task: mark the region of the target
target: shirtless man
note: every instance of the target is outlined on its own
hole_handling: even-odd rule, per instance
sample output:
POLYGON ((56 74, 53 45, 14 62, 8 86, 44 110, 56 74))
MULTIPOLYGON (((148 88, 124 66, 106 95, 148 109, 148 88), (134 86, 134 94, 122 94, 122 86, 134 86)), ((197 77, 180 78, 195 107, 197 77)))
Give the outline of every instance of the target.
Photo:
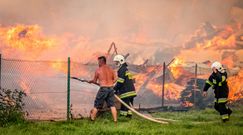
POLYGON ((106 64, 106 58, 103 56, 102 56, 98 58, 98 61, 99 67, 96 71, 93 80, 90 80, 89 83, 93 83, 101 85, 100 86, 100 88, 96 96, 95 102, 94 103, 94 107, 91 111, 90 114, 91 120, 95 120, 96 116, 97 113, 99 109, 103 109, 102 108, 105 100, 106 102, 108 107, 110 107, 114 122, 117 122, 117 111, 115 107, 114 98, 113 84, 115 80, 115 75, 113 70, 107 65, 106 64))

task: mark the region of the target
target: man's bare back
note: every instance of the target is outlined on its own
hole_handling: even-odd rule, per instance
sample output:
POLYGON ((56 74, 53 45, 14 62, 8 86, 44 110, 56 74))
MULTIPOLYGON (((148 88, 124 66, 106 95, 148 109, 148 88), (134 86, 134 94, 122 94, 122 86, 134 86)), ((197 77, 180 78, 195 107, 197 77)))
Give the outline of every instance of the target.
POLYGON ((101 87, 112 87, 115 79, 114 71, 107 65, 103 65, 96 70, 97 80, 98 80, 101 87))

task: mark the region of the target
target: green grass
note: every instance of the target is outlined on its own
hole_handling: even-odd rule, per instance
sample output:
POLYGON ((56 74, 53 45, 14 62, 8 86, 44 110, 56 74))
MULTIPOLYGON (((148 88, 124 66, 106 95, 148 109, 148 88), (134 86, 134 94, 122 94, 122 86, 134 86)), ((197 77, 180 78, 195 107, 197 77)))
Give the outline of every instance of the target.
POLYGON ((7 126, 0 129, 0 134, 7 135, 19 135, 17 134, 24 135, 60 135, 71 135, 78 134, 76 135, 85 134, 85 135, 92 134, 139 134, 137 135, 144 134, 146 135, 151 134, 172 135, 176 134, 181 135, 191 134, 200 135, 230 135, 243 134, 243 108, 239 109, 233 109, 234 112, 231 117, 230 121, 226 123, 222 123, 220 120, 220 116, 212 109, 208 109, 201 111, 194 110, 187 112, 168 112, 156 113, 152 115, 155 117, 162 117, 180 120, 178 122, 170 123, 172 124, 162 125, 150 122, 142 119, 136 116, 131 120, 124 118, 119 118, 118 124, 116 125, 112 122, 112 118, 110 113, 106 113, 101 116, 94 122, 90 121, 87 119, 80 120, 76 120, 69 122, 22 122, 7 126))

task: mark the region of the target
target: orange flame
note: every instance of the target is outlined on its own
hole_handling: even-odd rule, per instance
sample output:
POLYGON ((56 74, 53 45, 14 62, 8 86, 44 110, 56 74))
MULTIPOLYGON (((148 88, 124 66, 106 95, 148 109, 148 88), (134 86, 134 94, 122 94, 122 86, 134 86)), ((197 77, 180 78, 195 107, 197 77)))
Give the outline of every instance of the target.
POLYGON ((234 60, 234 59, 232 54, 231 56, 229 56, 223 59, 221 63, 224 65, 227 65, 227 68, 232 69, 233 68, 235 64, 233 63, 235 63, 234 60))
MULTIPOLYGON (((165 99, 168 100, 178 100, 180 97, 181 91, 185 88, 182 86, 178 85, 174 83, 166 83, 164 87, 166 88, 164 88, 165 92, 164 90, 165 99)), ((148 84, 147 88, 151 90, 152 90, 153 93, 159 96, 163 95, 162 94, 162 85, 158 83, 155 83, 153 80, 152 82, 148 84)))
POLYGON ((202 42, 200 43, 196 43, 196 47, 202 49, 206 49, 210 48, 215 49, 222 49, 229 48, 227 49, 234 48, 237 46, 235 45, 236 39, 234 33, 233 35, 234 31, 230 26, 225 26, 225 28, 217 30, 221 32, 219 32, 211 39, 206 39, 202 42))
POLYGON ((225 38, 218 36, 214 37, 213 39, 204 41, 204 43, 197 43, 197 48, 201 48, 206 49, 211 48, 216 49, 231 48, 237 47, 235 45, 235 37, 236 36, 232 35, 231 36, 225 39, 225 38))
POLYGON ((185 107, 192 107, 193 105, 194 104, 188 101, 184 101, 181 105, 185 107))
POLYGON ((37 25, 28 25, 30 26, 24 25, 16 25, 18 26, 6 27, 0 27, 0 43, 4 46, 1 46, 4 56, 9 55, 12 53, 17 53, 24 57, 24 58, 33 59, 40 55, 43 51, 54 46, 56 42, 55 39, 45 37, 42 33, 41 28, 37 25))
POLYGON ((242 85, 243 79, 243 70, 239 70, 241 71, 237 74, 239 75, 233 76, 232 76, 227 79, 230 91, 229 92, 229 99, 232 101, 239 100, 237 99, 243 98, 243 83, 242 85))
POLYGON ((183 74, 183 70, 181 66, 184 64, 184 60, 181 58, 177 57, 169 67, 169 68, 172 73, 174 78, 177 79, 183 74))
MULTIPOLYGON (((200 33, 195 37, 194 35, 194 39, 199 39, 203 39, 203 41, 199 40, 195 40, 191 39, 192 42, 187 42, 190 43, 194 43, 195 41, 196 47, 190 49, 184 50, 182 51, 187 52, 185 51, 192 53, 190 52, 200 51, 209 53, 218 54, 216 55, 207 55, 210 56, 215 56, 219 55, 219 56, 223 53, 219 52, 224 49, 229 52, 229 48, 233 52, 226 55, 228 56, 224 57, 223 56, 225 55, 222 55, 221 63, 227 67, 228 71, 231 71, 235 66, 236 68, 238 60, 236 55, 237 54, 233 53, 239 50, 236 43, 237 38, 242 38, 240 37, 236 37, 237 30, 240 30, 240 28, 234 28, 230 26, 227 26, 223 28, 215 28, 215 34, 212 38, 205 36, 200 33)), ((232 102, 238 99, 243 98, 243 88, 242 84, 243 78, 243 71, 241 68, 239 72, 236 76, 230 76, 230 73, 228 79, 229 90, 230 88, 229 98, 232 102)), ((218 59, 221 57, 213 58, 209 57, 208 60, 213 60, 218 59)), ((186 57, 185 53, 183 56, 185 55, 185 57, 186 57)))
MULTIPOLYGON (((80 64, 73 62, 72 62, 70 66, 71 75, 73 75, 79 77, 88 77, 92 76, 88 71, 88 70, 85 66, 85 65, 80 64)), ((50 65, 54 70, 62 73, 67 74, 67 62, 59 61, 55 62, 52 62, 50 65)))

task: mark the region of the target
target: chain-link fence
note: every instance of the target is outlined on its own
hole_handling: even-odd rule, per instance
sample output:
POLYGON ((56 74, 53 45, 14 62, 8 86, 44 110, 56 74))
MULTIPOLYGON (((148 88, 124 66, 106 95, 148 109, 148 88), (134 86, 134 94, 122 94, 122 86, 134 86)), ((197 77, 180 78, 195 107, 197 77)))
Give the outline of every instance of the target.
MULTIPOLYGON (((208 96, 203 98, 202 94, 202 90, 204 86, 206 80, 212 72, 210 67, 210 63, 188 63, 165 65, 164 69, 163 64, 157 65, 149 65, 145 66, 129 64, 128 65, 129 70, 134 74, 135 80, 135 84, 137 95, 134 100, 134 107, 140 109, 146 108, 150 108, 171 107, 176 109, 192 107, 199 108, 204 108, 207 106, 212 106, 214 98, 213 90, 212 89, 208 91, 208 96)), ((80 82, 75 80, 71 80, 71 94, 72 114, 76 117, 80 114, 86 116, 88 115, 90 109, 92 108, 95 96, 98 90, 97 86, 85 83, 80 82)), ((71 62, 71 76, 76 76, 85 79, 91 79, 94 75, 95 70, 99 66, 96 64, 84 64, 75 62, 71 62)), ((108 62, 110 66, 111 66, 115 69, 111 62, 108 62)))
MULTIPOLYGON (((1 62, 1 87, 9 89, 20 89, 26 92, 27 96, 25 99, 25 108, 27 119, 47 120, 56 119, 67 119, 68 87, 67 79, 68 77, 68 61, 29 61, 25 60, 9 59, 2 57, 1 62)), ((136 81, 135 85, 138 94, 135 100, 134 108, 149 108, 165 106, 178 106, 185 105, 183 106, 201 105, 202 102, 201 91, 205 81, 211 71, 205 64, 198 64, 192 63, 183 66, 179 65, 171 67, 166 65, 165 74, 163 72, 163 65, 142 67, 131 65, 129 66, 129 70, 135 75, 136 81)), ((90 111, 93 106, 94 98, 99 88, 95 85, 85 83, 72 79, 70 81, 70 108, 71 112, 70 116, 74 118, 88 117, 90 111)), ((70 66, 70 76, 76 77, 89 80, 94 76, 94 72, 98 65, 90 63, 86 64, 71 61, 70 66)))
POLYGON ((26 113, 27 118, 30 119, 46 120, 51 119, 66 119, 66 104, 67 100, 66 95, 67 88, 66 83, 67 79, 67 74, 55 66, 62 65, 67 68, 67 62, 55 61, 31 61, 11 59, 7 59, 2 56, 1 63, 1 87, 14 90, 15 89, 23 90, 27 95, 24 100, 25 105, 24 109, 26 113))
MULTIPOLYGON (((70 98, 71 96, 71 114, 73 118, 88 117, 91 109, 92 109, 94 100, 97 92, 98 90, 98 86, 91 84, 83 82, 73 79, 71 79, 70 98)), ((94 76, 94 72, 97 66, 98 65, 92 64, 84 64, 76 62, 72 62, 71 60, 71 77, 79 77, 77 78, 89 80, 94 76)))
POLYGON ((206 79, 208 78, 212 71, 211 70, 207 64, 198 64, 195 63, 191 64, 187 64, 187 66, 182 68, 188 73, 188 76, 184 78, 186 78, 186 82, 183 83, 185 84, 182 84, 184 87, 180 95, 180 101, 181 105, 187 107, 204 108, 207 106, 208 106, 213 103, 214 96, 213 94, 213 90, 209 91, 209 96, 205 97, 202 96, 202 93, 205 82, 206 79))
POLYGON ((202 97, 202 91, 205 81, 211 72, 211 70, 208 65, 204 64, 189 63, 185 63, 182 65, 167 65, 163 66, 163 65, 148 67, 143 67, 150 70, 145 70, 146 74, 135 74, 136 78, 140 84, 135 84, 137 85, 138 95, 135 99, 135 107, 140 108, 157 108, 162 106, 166 107, 170 106, 177 107, 189 107, 196 106, 203 107, 211 101, 213 94, 211 90, 209 97, 205 98, 202 97))
MULTIPOLYGON (((25 105, 24 108, 26 115, 27 119, 42 120, 61 120, 67 118, 68 102, 67 100, 68 90, 67 80, 68 76, 68 61, 35 61, 12 59, 8 59, 3 56, 1 59, 1 88, 5 88, 14 90, 15 89, 23 90, 27 95, 24 100, 25 105)), ((75 80, 70 79, 70 103, 71 117, 76 118, 84 117, 88 117, 90 111, 93 106, 93 102, 98 89, 97 86, 85 83, 75 80)), ((73 76, 85 79, 92 79, 94 71, 97 65, 91 64, 84 64, 76 62, 70 62, 70 76, 73 76)))

